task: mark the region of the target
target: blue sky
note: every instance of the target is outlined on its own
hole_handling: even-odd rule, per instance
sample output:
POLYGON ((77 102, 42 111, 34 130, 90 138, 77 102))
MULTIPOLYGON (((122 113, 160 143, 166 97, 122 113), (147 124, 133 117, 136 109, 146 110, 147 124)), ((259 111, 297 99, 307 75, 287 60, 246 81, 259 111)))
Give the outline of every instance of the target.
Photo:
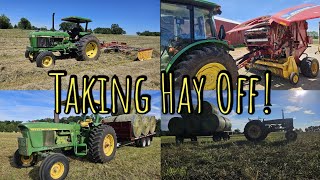
POLYGON ((160 27, 159 23, 160 1, 158 0, 121 0, 117 1, 85 0, 59 0, 51 1, 30 0, 26 1, 0 1, 0 14, 4 14, 8 16, 13 24, 17 24, 21 17, 25 17, 29 19, 34 26, 41 27, 46 26, 51 28, 51 16, 54 11, 56 14, 56 28, 60 23, 61 18, 69 16, 78 16, 90 18, 94 21, 89 26, 89 28, 104 27, 109 27, 114 23, 118 24, 127 31, 127 34, 134 34, 138 31, 142 31, 146 30, 153 31, 159 31, 160 27))
MULTIPOLYGON (((234 103, 233 110, 230 114, 226 116, 231 120, 232 124, 232 129, 239 128, 242 132, 245 125, 248 121, 248 118, 252 119, 255 118, 275 119, 283 117, 282 116, 281 110, 284 109, 285 117, 290 118, 294 118, 294 124, 295 128, 304 128, 309 126, 320 125, 320 115, 319 111, 320 103, 320 91, 312 91, 298 90, 292 91, 286 90, 284 91, 279 90, 271 91, 271 102, 272 106, 270 107, 272 111, 270 115, 266 115, 263 113, 264 103, 264 91, 259 91, 259 95, 255 101, 255 114, 253 115, 248 114, 248 107, 247 109, 248 100, 245 96, 243 100, 244 105, 243 114, 239 115, 235 113, 236 105, 236 95, 234 92, 234 103)), ((216 105, 217 105, 217 101, 215 91, 204 91, 204 99, 216 105)), ((173 115, 163 115, 161 119, 162 126, 161 126, 163 130, 167 130, 167 126, 169 119, 175 116, 179 117, 180 115, 177 114, 173 115)), ((194 92, 193 93, 193 104, 198 103, 194 92)), ((175 99, 178 101, 178 98, 175 99)))
MULTIPOLYGON (((17 91, 6 91, 2 90, 4 91, 0 91, 0 121, 8 120, 25 121, 40 119, 45 118, 53 118, 54 112, 54 91, 39 91, 35 90, 17 91)), ((160 91, 151 91, 142 91, 142 94, 147 94, 151 95, 151 110, 147 115, 152 115, 159 119, 161 115, 161 102, 160 91)), ((107 107, 110 108, 110 90, 107 93, 107 107)), ((94 91, 94 96, 95 100, 100 100, 99 91, 94 91)), ((67 117, 71 115, 75 115, 73 110, 69 115, 61 114, 60 113, 60 117, 67 117)), ((62 95, 62 99, 66 99, 66 91, 63 91, 62 95)), ((106 114, 102 116, 107 116, 106 114)))
MULTIPOLYGON (((265 15, 272 15, 284 9, 292 7, 298 5, 307 3, 316 4, 320 4, 320 0, 209 0, 216 3, 220 5, 223 13, 219 16, 240 22, 244 22, 253 18, 265 15)), ((308 21, 309 25, 309 31, 318 31, 318 23, 320 19, 317 19, 308 21)))

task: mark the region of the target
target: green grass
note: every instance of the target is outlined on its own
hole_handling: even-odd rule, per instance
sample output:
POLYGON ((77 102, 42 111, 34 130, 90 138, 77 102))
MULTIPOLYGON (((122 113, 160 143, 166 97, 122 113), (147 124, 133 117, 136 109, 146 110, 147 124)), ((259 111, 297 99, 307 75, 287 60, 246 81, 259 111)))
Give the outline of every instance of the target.
POLYGON ((320 133, 299 133, 297 142, 287 143, 284 137, 284 133, 271 133, 265 141, 257 144, 247 141, 243 135, 238 135, 231 137, 231 141, 214 143, 210 138, 199 138, 200 142, 196 144, 188 142, 176 147, 174 143, 174 137, 162 137, 161 162, 162 160, 162 178, 165 179, 252 179, 320 179, 320 133))
MULTIPOLYGON (((133 179, 160 179, 160 138, 154 138, 154 139, 150 146, 146 148, 139 148, 131 146, 125 146, 117 149, 116 158, 105 164, 97 164, 89 162, 86 158, 79 158, 73 156, 69 157, 70 167, 69 173, 67 179, 133 179)), ((20 136, 20 133, 0 133, 0 165, 1 163, 0 172, 0 180, 23 179, 38 179, 38 173, 41 162, 40 162, 34 167, 18 169, 13 166, 12 157, 17 148, 17 140, 16 138, 20 136)))

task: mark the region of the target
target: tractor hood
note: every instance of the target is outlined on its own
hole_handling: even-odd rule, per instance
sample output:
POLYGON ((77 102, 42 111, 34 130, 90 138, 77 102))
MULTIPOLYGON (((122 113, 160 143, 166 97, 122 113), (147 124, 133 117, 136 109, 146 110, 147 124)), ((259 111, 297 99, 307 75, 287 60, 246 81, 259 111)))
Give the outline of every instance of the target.
POLYGON ((69 130, 74 129, 76 125, 78 125, 80 130, 80 126, 79 125, 75 123, 71 124, 59 123, 41 122, 30 122, 26 123, 23 123, 18 125, 18 128, 22 131, 26 129, 30 131, 42 131, 59 130, 69 130))
POLYGON ((31 32, 29 35, 29 37, 53 37, 51 36, 58 37, 69 37, 69 34, 67 32, 55 31, 33 31, 35 32, 31 32))
POLYGON ((286 26, 290 26, 291 23, 300 21, 309 20, 311 19, 320 18, 320 5, 310 4, 303 4, 301 5, 286 9, 272 16, 272 20, 278 23, 286 26))

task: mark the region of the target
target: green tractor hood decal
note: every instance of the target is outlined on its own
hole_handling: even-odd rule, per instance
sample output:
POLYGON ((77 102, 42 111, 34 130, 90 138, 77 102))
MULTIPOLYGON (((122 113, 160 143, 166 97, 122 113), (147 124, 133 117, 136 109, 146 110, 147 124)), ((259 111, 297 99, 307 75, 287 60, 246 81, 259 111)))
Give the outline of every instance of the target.
POLYGON ((166 71, 167 74, 171 69, 172 66, 182 54, 196 46, 203 44, 212 43, 210 44, 215 44, 222 47, 227 50, 233 50, 235 49, 231 46, 229 46, 227 42, 215 39, 209 39, 207 40, 203 40, 195 42, 191 44, 190 44, 181 50, 176 54, 173 56, 171 60, 168 64, 165 71, 166 71))
POLYGON ((35 32, 31 32, 29 35, 29 37, 44 36, 51 36, 49 37, 53 36, 68 37, 69 37, 69 34, 67 32, 55 31, 33 31, 35 32))
MULTIPOLYGON (((32 122, 28 123, 23 123, 18 125, 18 127, 20 130, 27 129, 30 131, 42 131, 59 130, 69 130, 74 129, 75 125, 76 124, 69 124, 59 123, 41 122, 32 122)), ((79 128, 80 130, 80 125, 79 128)))

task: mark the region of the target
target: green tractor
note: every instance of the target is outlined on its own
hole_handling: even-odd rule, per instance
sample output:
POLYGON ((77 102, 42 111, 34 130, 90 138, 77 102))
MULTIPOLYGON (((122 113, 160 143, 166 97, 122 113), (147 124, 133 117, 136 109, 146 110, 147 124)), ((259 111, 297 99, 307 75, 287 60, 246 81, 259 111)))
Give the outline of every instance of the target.
POLYGON ((62 21, 70 22, 75 23, 75 27, 71 30, 66 32, 55 31, 54 26, 54 14, 53 12, 52 21, 52 31, 39 31, 31 32, 29 36, 30 42, 30 46, 28 46, 25 53, 25 57, 29 59, 32 62, 36 62, 37 67, 41 67, 46 68, 50 67, 54 65, 56 59, 76 58, 78 61, 91 60, 97 60, 101 53, 100 48, 100 44, 99 40, 88 31, 88 23, 93 21, 86 18, 72 16, 72 17, 63 18, 62 21), (85 23, 85 29, 83 29, 80 24, 85 23))
MULTIPOLYGON (((205 90, 211 90, 216 89, 217 76, 220 71, 227 70, 231 74, 233 86, 235 89, 236 80, 238 73, 236 63, 228 52, 233 49, 225 40, 226 33, 223 25, 220 28, 219 33, 216 33, 214 15, 221 14, 220 6, 214 3, 203 0, 161 0, 161 69, 166 71, 167 73, 172 72, 174 73, 175 85, 177 89, 181 86, 182 78, 186 75, 200 79, 201 76, 206 76, 205 90)), ((223 82, 223 88, 226 89, 226 82, 223 82)))
POLYGON ((23 136, 18 138, 18 149, 14 155, 14 162, 19 168, 24 167, 30 167, 36 165, 40 158, 44 158, 40 166, 39 175, 40 179, 46 180, 55 179, 63 179, 67 176, 69 168, 69 162, 65 155, 72 154, 82 157, 87 156, 93 163, 103 163, 111 161, 115 156, 117 145, 117 139, 115 130, 110 126, 102 123, 99 115, 95 114, 90 117, 83 115, 83 119, 78 122, 60 123, 58 115, 56 113, 54 123, 46 122, 31 122, 19 124, 18 126, 23 136))

